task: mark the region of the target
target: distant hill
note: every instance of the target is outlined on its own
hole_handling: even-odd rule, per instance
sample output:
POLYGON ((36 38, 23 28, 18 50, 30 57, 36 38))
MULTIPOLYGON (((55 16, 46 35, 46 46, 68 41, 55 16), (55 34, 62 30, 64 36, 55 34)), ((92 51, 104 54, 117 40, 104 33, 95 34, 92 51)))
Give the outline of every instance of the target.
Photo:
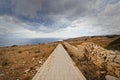
MULTIPOLYGON (((112 47, 110 48, 107 47, 111 45, 108 45, 117 39, 120 38, 120 35, 106 35, 104 36, 88 36, 82 37, 72 38, 65 40, 63 40, 75 46, 80 45, 84 42, 92 42, 100 46, 108 49, 112 49, 112 47)), ((120 41, 119 39, 118 42, 119 41, 120 41)), ((117 43, 116 42, 116 44, 117 44, 117 43)), ((116 47, 117 47, 117 46, 116 45, 116 47)), ((120 42, 119 42, 119 43, 120 43, 120 42)))
POLYGON ((107 49, 116 50, 120 51, 120 36, 119 38, 110 43, 106 48, 107 49))

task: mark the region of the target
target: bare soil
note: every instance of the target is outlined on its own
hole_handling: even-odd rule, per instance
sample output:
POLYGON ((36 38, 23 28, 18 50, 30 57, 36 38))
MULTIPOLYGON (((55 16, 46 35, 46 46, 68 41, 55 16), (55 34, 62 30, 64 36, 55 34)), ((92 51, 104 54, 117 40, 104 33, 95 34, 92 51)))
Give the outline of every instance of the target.
MULTIPOLYGON (((36 73, 37 71, 43 64, 52 52, 58 43, 63 43, 61 42, 54 42, 56 43, 42 44, 30 45, 16 46, 4 47, 0 47, 0 80, 31 80, 36 73)), ((108 45, 112 42, 120 37, 120 36, 111 36, 97 37, 93 36, 95 37, 87 37, 77 38, 65 40, 63 42, 65 41, 71 44, 72 45, 76 46, 82 44, 84 42, 93 42, 98 45, 105 48, 108 45)), ((96 70, 97 71, 100 69, 97 67, 95 67, 93 63, 89 61, 89 62, 85 60, 84 61, 80 61, 73 56, 71 56, 74 61, 79 69, 80 69, 85 76, 86 77, 89 79, 96 80, 100 80, 98 79, 100 76, 96 74, 96 70)))
POLYGON ((19 46, 5 47, 1 47, 0 50, 0 80, 30 80, 35 74, 39 68, 45 61, 54 49, 55 48, 57 44, 53 43, 55 44, 50 43, 52 44, 45 44, 29 45, 19 46))

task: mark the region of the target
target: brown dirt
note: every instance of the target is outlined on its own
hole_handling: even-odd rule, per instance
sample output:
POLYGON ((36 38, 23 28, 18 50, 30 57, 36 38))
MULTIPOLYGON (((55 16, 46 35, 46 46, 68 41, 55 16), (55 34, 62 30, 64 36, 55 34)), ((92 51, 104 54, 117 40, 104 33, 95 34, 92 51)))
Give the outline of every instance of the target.
POLYGON ((5 47, 0 47, 0 80, 30 80, 34 75, 37 71, 37 70, 45 61, 54 49, 56 47, 57 43, 55 44, 56 43, 52 43, 50 44, 46 44, 30 45, 21 46, 5 47))
MULTIPOLYGON (((108 72, 106 73, 112 75, 112 76, 116 76, 115 74, 109 73, 110 71, 110 70, 107 66, 107 68, 104 68, 104 70, 102 69, 98 66, 93 63, 93 61, 88 60, 88 56, 87 55, 85 59, 80 59, 78 58, 82 56, 77 56, 78 53, 83 54, 79 52, 81 51, 79 51, 71 47, 70 48, 68 44, 67 48, 66 46, 64 46, 70 55, 73 60, 76 64, 77 66, 82 72, 87 79, 88 80, 105 80, 105 78, 106 72, 105 74, 101 73, 104 71, 108 72)), ((66 42, 72 45, 73 46, 78 47, 78 45, 82 45, 82 43, 92 42, 99 46, 104 47, 102 48, 106 48, 106 46, 107 46, 112 42, 119 38, 120 38, 120 36, 102 36, 104 37, 100 36, 102 37, 90 37, 74 38, 66 40, 63 40, 66 42)), ((118 55, 120 52, 118 51, 117 51, 118 55)), ((119 75, 119 70, 117 70, 117 71, 119 75)), ((114 71, 114 69, 112 69, 113 73, 114 71)), ((110 67, 109 64, 108 66, 110 67)))
MULTIPOLYGON (((43 64, 54 49, 58 43, 62 43, 60 42, 54 42, 56 43, 44 44, 28 45, 20 46, 2 47, 0 47, 0 80, 32 80, 30 79, 34 76, 38 69, 43 64)), ((110 43, 120 37, 120 36, 109 36, 105 37, 106 36, 102 37, 87 37, 77 38, 65 40, 63 42, 65 41, 75 46, 82 44, 84 42, 93 42, 98 45, 102 47, 105 47, 110 43)), ((96 80, 100 80, 97 78, 101 77, 99 73, 99 68, 94 65, 93 62, 89 62, 85 60, 81 61, 80 60, 75 58, 75 57, 71 55, 72 58, 75 62, 78 67, 82 72, 85 76, 86 77, 89 79, 96 80)))
POLYGON ((66 44, 64 42, 64 46, 65 48, 68 52, 73 60, 76 64, 76 65, 82 73, 86 78, 88 80, 105 80, 104 76, 103 76, 98 72, 100 72, 100 68, 93 63, 92 61, 88 60, 88 57, 85 57, 83 58, 78 55, 81 54, 79 51, 72 47, 70 47, 74 45, 66 44), (75 54, 76 53, 78 54, 75 54))

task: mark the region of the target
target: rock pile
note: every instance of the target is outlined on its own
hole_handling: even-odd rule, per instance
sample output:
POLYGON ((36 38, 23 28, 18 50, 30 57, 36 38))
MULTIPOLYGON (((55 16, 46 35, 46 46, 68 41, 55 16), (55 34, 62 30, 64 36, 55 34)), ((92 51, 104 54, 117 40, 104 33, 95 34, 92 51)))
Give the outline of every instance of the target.
MULTIPOLYGON (((76 57, 76 58, 80 60, 84 60, 84 59, 88 61, 89 64, 89 60, 90 61, 95 64, 95 66, 99 67, 100 70, 99 73, 105 76, 108 75, 112 75, 110 76, 116 77, 120 79, 120 52, 118 52, 116 53, 115 51, 107 50, 103 48, 102 47, 95 44, 96 43, 89 42, 85 43, 87 42, 81 44, 81 45, 76 46, 78 47, 73 46, 68 43, 64 42, 65 47, 67 48, 71 56, 72 55, 76 57)), ((109 80, 108 78, 107 80, 109 80)))
POLYGON ((108 50, 105 49, 91 42, 87 42, 89 43, 82 43, 82 45, 78 45, 78 50, 79 48, 80 53, 84 53, 85 56, 87 56, 88 60, 92 61, 96 66, 100 67, 102 72, 104 71, 104 73, 106 69, 107 72, 104 74, 114 75, 118 77, 119 79, 120 77, 120 53, 116 54, 116 52, 108 50))

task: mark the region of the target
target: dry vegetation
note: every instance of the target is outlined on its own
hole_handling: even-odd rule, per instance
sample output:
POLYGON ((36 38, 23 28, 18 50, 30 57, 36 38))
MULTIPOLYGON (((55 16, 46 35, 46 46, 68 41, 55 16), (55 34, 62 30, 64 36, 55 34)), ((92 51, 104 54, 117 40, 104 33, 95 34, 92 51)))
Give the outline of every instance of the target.
POLYGON ((106 47, 108 45, 113 41, 119 38, 120 36, 120 35, 117 35, 113 36, 99 36, 87 37, 73 38, 65 40, 63 40, 75 46, 82 44, 84 42, 93 42, 98 45, 102 47, 106 47))
POLYGON ((77 66, 82 72, 87 79, 88 80, 106 80, 105 77, 106 75, 110 75, 120 78, 120 46, 117 44, 120 44, 119 42, 120 36, 109 36, 105 37, 106 36, 102 37, 85 37, 66 40, 64 41, 69 43, 70 44, 64 43, 63 42, 64 46, 77 66), (107 49, 103 49, 106 48, 109 46, 112 48, 108 49, 112 51, 105 50, 107 49), (110 52, 115 53, 117 54, 110 54, 110 52), (97 47, 95 44, 96 44, 101 47, 97 47), (104 53, 103 55, 99 55, 102 53, 104 53), (92 45, 91 43, 96 43, 94 44, 92 45), (105 55, 107 54, 107 56, 103 56, 105 55), (93 55, 94 52, 94 57, 93 55), (112 45, 113 47, 111 47, 112 45), (103 46, 104 48, 102 48, 103 46), (114 50, 113 52, 112 50, 114 50), (81 55, 82 54, 84 55, 81 55))
POLYGON ((38 69, 45 61, 54 49, 55 48, 57 44, 53 43, 49 44, 45 44, 31 45, 19 46, 5 47, 1 47, 0 50, 0 80, 30 80, 34 75, 37 71, 38 69))
MULTIPOLYGON (((35 74, 39 68, 45 61, 49 56, 54 49, 58 43, 62 43, 60 42, 56 42, 54 43, 44 44, 28 45, 20 46, 14 45, 10 47, 0 47, 0 80, 31 80, 31 79, 35 74)), ((102 70, 91 61, 87 61, 89 60, 87 58, 83 60, 82 61, 75 57, 76 56, 71 55, 71 52, 67 49, 70 54, 70 55, 75 62, 78 67, 82 72, 88 80, 104 80, 104 74, 101 74, 98 72, 102 70)), ((100 46, 105 48, 112 42, 120 37, 120 36, 117 36, 97 37, 93 36, 95 37, 87 37, 77 38, 65 40, 63 42, 67 42, 77 47, 77 46, 82 44, 84 42, 92 42, 100 46)))

